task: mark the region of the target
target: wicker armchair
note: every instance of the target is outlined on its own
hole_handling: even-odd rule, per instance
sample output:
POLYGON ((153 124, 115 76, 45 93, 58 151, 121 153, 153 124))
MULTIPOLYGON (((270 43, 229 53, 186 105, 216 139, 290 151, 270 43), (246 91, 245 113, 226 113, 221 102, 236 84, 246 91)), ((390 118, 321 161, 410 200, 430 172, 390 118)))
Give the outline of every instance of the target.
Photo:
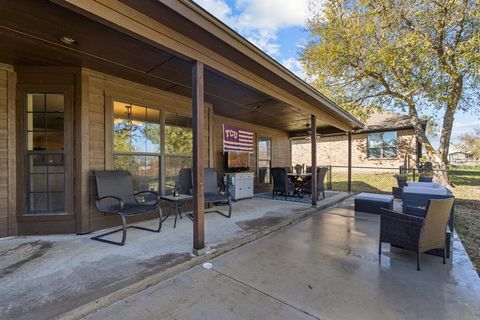
POLYGON ((97 188, 97 195, 96 206, 98 210, 104 214, 112 214, 121 216, 122 228, 93 237, 91 239, 112 244, 124 246, 126 240, 126 233, 128 228, 134 228, 154 232, 160 232, 162 225, 162 212, 160 207, 157 193, 152 191, 142 191, 134 194, 133 188, 132 177, 128 171, 104 171, 95 173, 97 188), (152 229, 136 226, 131 226, 127 227, 126 221, 126 217, 149 213, 157 210, 159 217, 159 224, 157 229, 152 229), (121 242, 112 241, 102 238, 106 236, 120 231, 123 232, 121 242))
MULTIPOLYGON (((325 199, 325 192, 324 183, 325 177, 328 171, 328 167, 319 167, 315 170, 317 170, 317 191, 316 195, 318 200, 320 194, 324 195, 323 196, 323 199, 325 199)), ((312 196, 314 192, 312 192, 312 182, 310 178, 303 186, 302 189, 302 193, 304 194, 308 194, 312 196)))
POLYGON ((276 194, 281 194, 285 195, 285 199, 291 193, 296 194, 296 188, 294 184, 289 180, 285 167, 275 167, 271 169, 273 180, 273 184, 272 197, 274 198, 276 194))
POLYGON ((381 216, 379 246, 379 262, 381 262, 381 251, 383 242, 408 250, 416 252, 417 256, 417 270, 420 270, 420 260, 421 254, 433 249, 443 249, 443 262, 445 265, 446 253, 446 229, 454 201, 454 197, 444 199, 435 199, 429 200, 425 213, 425 217, 418 216, 418 211, 412 214, 398 213, 387 209, 383 209, 381 216))

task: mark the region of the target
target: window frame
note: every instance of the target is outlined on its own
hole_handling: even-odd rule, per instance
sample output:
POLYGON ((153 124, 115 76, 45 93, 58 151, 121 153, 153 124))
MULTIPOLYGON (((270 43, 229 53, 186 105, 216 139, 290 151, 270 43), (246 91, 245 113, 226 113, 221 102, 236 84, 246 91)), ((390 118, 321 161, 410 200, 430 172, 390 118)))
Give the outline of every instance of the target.
POLYGON ((75 148, 74 143, 73 114, 74 112, 73 85, 31 84, 17 84, 17 104, 16 113, 18 126, 17 131, 18 142, 17 149, 18 160, 17 165, 17 175, 19 183, 17 185, 17 219, 19 222, 26 221, 36 221, 40 219, 53 220, 72 220, 75 215, 73 192, 74 188, 73 183, 73 159, 75 148), (64 146, 63 150, 28 150, 28 127, 27 94, 64 94, 64 110, 63 114, 64 118, 64 146), (52 155, 63 154, 64 178, 64 206, 65 210, 62 212, 29 212, 29 198, 29 156, 33 154, 44 155, 52 155))
POLYGON ((108 122, 105 123, 106 135, 106 151, 105 160, 107 165, 106 169, 114 169, 114 160, 116 155, 145 156, 155 156, 159 158, 159 194, 165 195, 166 191, 166 172, 167 174, 166 161, 166 157, 174 157, 190 158, 193 162, 193 151, 191 155, 186 154, 166 153, 166 136, 165 132, 166 124, 166 114, 169 113, 176 114, 183 117, 192 118, 192 115, 185 112, 179 112, 170 108, 166 108, 154 103, 139 101, 116 94, 114 95, 110 95, 109 103, 106 107, 106 111, 108 122), (157 110, 160 112, 160 152, 142 152, 114 151, 114 130, 115 120, 114 103, 116 102, 134 105, 140 107, 157 110))
POLYGON ((192 138, 192 154, 172 153, 168 153, 166 149, 166 126, 167 128, 166 119, 166 113, 170 113, 184 117, 190 118, 192 122, 192 135, 193 133, 193 117, 185 113, 170 111, 166 110, 161 114, 163 125, 163 129, 162 133, 163 137, 162 142, 164 165, 163 176, 164 178, 162 186, 163 190, 163 194, 165 194, 167 190, 167 186, 166 182, 167 176, 166 171, 167 173, 167 165, 166 167, 167 158, 177 158, 190 159, 193 168, 193 135, 192 138))
POLYGON ((115 168, 115 156, 135 156, 154 157, 158 157, 158 182, 159 188, 158 192, 163 195, 162 182, 162 178, 164 174, 163 169, 163 152, 162 146, 164 143, 162 137, 163 128, 162 125, 163 114, 163 110, 154 105, 148 106, 142 103, 133 102, 125 99, 117 98, 112 98, 110 111, 111 117, 111 126, 110 124, 111 140, 110 144, 111 152, 111 164, 112 168, 115 168), (131 151, 116 151, 114 147, 115 131, 115 115, 114 108, 115 102, 124 104, 128 104, 147 109, 151 109, 159 111, 160 138, 160 152, 131 151))
POLYGON ((257 139, 257 184, 260 185, 268 185, 272 184, 271 174, 272 162, 272 158, 273 144, 272 139, 271 137, 263 136, 259 136, 257 139), (269 163, 269 182, 264 182, 260 181, 260 162, 263 161, 268 161, 269 163), (268 140, 269 142, 269 158, 261 158, 260 155, 260 142, 262 141, 266 141, 268 140))
POLYGON ((391 130, 387 131, 383 131, 371 132, 367 133, 367 151, 367 159, 373 159, 371 160, 380 159, 398 159, 398 131, 396 130, 391 130), (385 134, 387 133, 395 133, 395 147, 391 147, 385 144, 385 134), (381 145, 378 147, 372 148, 374 147, 370 147, 371 135, 381 135, 381 145), (385 149, 392 149, 395 148, 395 156, 385 156, 385 149), (371 156, 371 154, 370 150, 379 150, 380 152, 380 156, 378 157, 371 156))

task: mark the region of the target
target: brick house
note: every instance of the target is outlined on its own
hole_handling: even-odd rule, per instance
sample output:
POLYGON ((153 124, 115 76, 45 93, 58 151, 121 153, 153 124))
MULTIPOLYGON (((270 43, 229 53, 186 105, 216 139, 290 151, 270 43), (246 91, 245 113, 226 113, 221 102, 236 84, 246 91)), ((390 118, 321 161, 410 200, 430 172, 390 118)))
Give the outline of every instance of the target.
MULTIPOLYGON (((414 166, 421 156, 422 148, 416 137, 410 116, 388 111, 372 114, 366 121, 364 129, 352 131, 352 167, 374 167, 397 168, 402 165, 414 166)), ((348 156, 348 138, 346 133, 338 133, 320 135, 317 144, 317 157, 318 165, 347 166, 348 156)), ((291 138, 292 156, 292 166, 298 164, 310 166, 310 157, 311 143, 304 137, 297 136, 291 138)))

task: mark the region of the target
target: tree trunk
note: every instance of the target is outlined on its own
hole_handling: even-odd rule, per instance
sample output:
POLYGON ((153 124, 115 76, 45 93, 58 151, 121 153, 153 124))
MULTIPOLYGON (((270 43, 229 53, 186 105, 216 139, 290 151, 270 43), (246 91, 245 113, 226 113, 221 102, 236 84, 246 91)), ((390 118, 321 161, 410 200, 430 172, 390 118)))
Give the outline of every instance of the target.
POLYGON ((428 159, 432 162, 434 180, 444 185, 450 185, 448 177, 448 171, 447 162, 443 161, 443 157, 439 154, 431 144, 426 134, 423 126, 419 118, 413 99, 408 102, 409 108, 409 114, 412 120, 414 127, 415 132, 420 143, 425 147, 427 154, 428 159))

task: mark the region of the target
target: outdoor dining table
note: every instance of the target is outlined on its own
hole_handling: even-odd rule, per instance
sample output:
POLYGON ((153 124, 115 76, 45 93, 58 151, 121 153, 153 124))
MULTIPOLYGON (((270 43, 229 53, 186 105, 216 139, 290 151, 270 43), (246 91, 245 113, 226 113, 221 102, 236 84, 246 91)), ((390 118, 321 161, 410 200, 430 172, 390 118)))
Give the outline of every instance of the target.
POLYGON ((303 184, 310 178, 312 174, 310 173, 300 173, 302 174, 294 173, 287 173, 287 175, 292 182, 293 183, 295 184, 296 189, 296 193, 299 195, 301 195, 303 191, 303 184))

